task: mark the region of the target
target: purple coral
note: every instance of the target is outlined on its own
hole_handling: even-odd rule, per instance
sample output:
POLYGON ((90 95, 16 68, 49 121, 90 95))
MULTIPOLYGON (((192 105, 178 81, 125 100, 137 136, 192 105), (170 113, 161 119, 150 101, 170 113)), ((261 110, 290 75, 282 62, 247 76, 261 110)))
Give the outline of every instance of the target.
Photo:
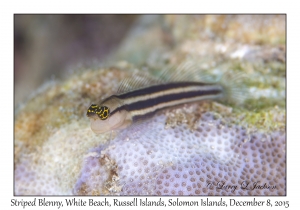
POLYGON ((201 116, 195 130, 191 131, 185 124, 168 129, 164 128, 165 117, 161 115, 146 123, 136 127, 132 127, 124 131, 113 140, 103 147, 91 151, 94 155, 86 158, 79 178, 73 191, 76 194, 109 194, 132 195, 285 195, 285 134, 280 132, 274 132, 268 135, 257 132, 249 134, 246 129, 239 125, 232 125, 225 123, 223 119, 215 119, 213 113, 207 112, 201 116))

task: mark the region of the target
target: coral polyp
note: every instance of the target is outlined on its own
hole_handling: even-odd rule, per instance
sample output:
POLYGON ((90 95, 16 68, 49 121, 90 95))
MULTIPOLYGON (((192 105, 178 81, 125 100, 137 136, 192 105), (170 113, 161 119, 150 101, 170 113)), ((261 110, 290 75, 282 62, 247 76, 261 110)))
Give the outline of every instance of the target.
POLYGON ((243 126, 223 124, 224 119, 214 119, 214 113, 205 112, 194 126, 193 132, 184 124, 166 130, 164 124, 166 120, 164 116, 158 116, 144 125, 124 131, 115 139, 104 146, 101 146, 90 151, 93 155, 86 158, 79 178, 73 192, 80 195, 106 194, 129 195, 285 195, 285 135, 281 132, 273 132, 267 136, 259 132, 249 134, 243 126))

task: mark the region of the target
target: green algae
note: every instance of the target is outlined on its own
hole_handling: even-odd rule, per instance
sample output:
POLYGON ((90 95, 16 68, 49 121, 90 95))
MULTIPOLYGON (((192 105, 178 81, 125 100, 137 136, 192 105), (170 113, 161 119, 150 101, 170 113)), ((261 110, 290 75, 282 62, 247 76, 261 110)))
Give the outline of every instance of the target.
POLYGON ((264 133, 269 133, 273 131, 280 130, 285 132, 286 124, 286 114, 285 109, 280 108, 276 105, 275 107, 252 111, 242 110, 236 110, 233 114, 233 116, 238 124, 246 125, 250 130, 258 130, 264 133))
POLYGON ((262 111, 267 109, 268 108, 277 106, 278 107, 285 109, 286 105, 286 101, 284 100, 279 100, 275 98, 268 98, 262 97, 258 99, 247 99, 245 102, 245 106, 244 104, 245 109, 250 110, 262 111))

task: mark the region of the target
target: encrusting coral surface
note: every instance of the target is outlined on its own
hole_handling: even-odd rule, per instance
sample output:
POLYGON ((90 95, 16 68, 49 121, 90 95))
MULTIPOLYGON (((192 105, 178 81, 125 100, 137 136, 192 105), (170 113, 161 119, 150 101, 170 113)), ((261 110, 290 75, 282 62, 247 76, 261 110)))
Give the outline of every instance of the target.
POLYGON ((286 195, 286 166, 285 93, 285 16, 225 16, 209 15, 207 16, 173 16, 143 17, 124 41, 119 50, 111 57, 107 67, 81 70, 64 81, 52 81, 42 86, 31 98, 16 109, 15 124, 15 195, 286 195), (120 131, 109 132, 104 134, 95 134, 91 131, 86 113, 87 108, 93 103, 98 103, 102 99, 116 93, 121 80, 132 76, 133 72, 146 71, 156 76, 158 71, 168 64, 175 66, 182 62, 196 60, 199 67, 217 77, 225 72, 233 74, 241 72, 248 76, 241 81, 248 91, 243 104, 237 105, 232 101, 221 102, 210 101, 188 104, 160 112, 150 119, 120 131))

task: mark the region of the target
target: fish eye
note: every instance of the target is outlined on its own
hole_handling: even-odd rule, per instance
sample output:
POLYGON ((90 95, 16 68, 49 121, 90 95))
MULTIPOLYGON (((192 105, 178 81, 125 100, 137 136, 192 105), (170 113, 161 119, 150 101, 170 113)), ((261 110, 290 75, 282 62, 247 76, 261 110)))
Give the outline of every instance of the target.
POLYGON ((100 106, 96 104, 92 104, 87 111, 87 114, 85 114, 89 117, 91 117, 95 115, 99 115, 97 116, 102 120, 106 120, 109 116, 110 112, 109 108, 105 106, 101 106, 100 108, 100 106))
POLYGON ((97 114, 101 120, 106 120, 109 116, 110 112, 109 108, 105 106, 101 106, 99 109, 99 112, 97 114))

